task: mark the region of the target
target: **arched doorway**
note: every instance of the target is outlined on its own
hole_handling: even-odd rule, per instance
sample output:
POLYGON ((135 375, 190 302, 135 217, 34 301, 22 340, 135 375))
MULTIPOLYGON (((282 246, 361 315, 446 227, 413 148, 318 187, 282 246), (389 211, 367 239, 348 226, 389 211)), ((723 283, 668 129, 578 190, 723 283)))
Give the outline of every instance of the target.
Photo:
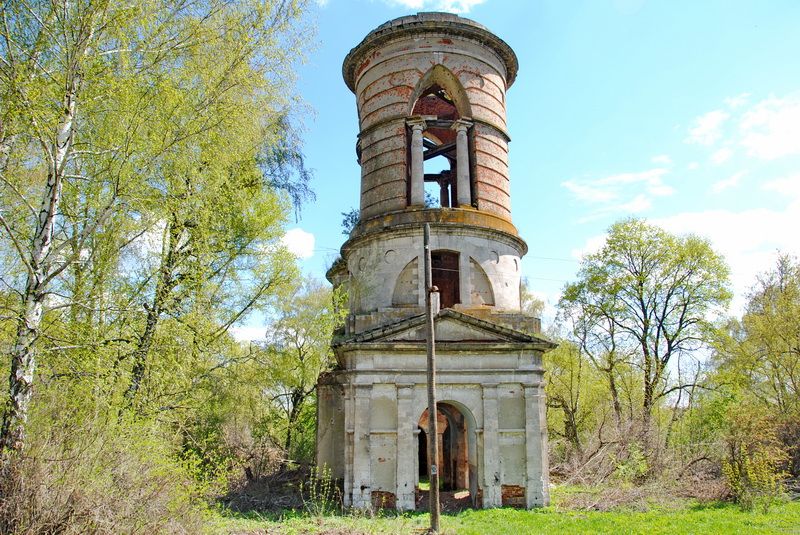
MULTIPOLYGON (((468 409, 455 402, 446 401, 437 403, 437 422, 439 439, 438 458, 440 490, 450 494, 450 498, 465 500, 465 505, 475 506, 477 497, 477 458, 474 419, 468 409)), ((429 470, 427 454, 428 410, 426 409, 422 414, 418 422, 419 479, 423 481, 427 480, 429 470)))

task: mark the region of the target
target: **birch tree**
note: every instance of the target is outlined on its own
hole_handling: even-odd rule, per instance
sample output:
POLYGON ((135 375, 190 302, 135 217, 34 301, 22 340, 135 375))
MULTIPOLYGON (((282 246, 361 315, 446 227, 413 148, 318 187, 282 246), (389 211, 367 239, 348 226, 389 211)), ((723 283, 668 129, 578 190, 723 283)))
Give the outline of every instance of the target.
MULTIPOLYGON (((3 282, 17 297, 15 336, 9 352, 10 374, 0 437, 4 457, 23 450, 43 320, 48 308, 66 306, 81 283, 74 276, 95 260, 99 235, 107 238, 106 250, 121 250, 115 276, 132 270, 124 264, 124 250, 142 236, 163 229, 163 258, 156 274, 142 278, 135 295, 154 289, 147 313, 157 320, 164 310, 162 289, 178 280, 184 293, 197 290, 178 263, 210 261, 201 250, 216 238, 218 245, 232 234, 206 232, 210 240, 187 239, 193 221, 188 214, 202 205, 208 212, 211 195, 226 193, 223 203, 248 193, 266 201, 276 187, 293 185, 282 173, 270 178, 277 147, 280 163, 297 164, 299 150, 285 143, 292 130, 284 128, 292 105, 291 74, 301 36, 295 26, 303 5, 295 1, 281 3, 163 0, 128 3, 59 0, 4 3, 0 23, 0 193, 3 208, 0 217, 3 246, 14 253, 4 257, 3 282)), ((229 247, 244 250, 269 247, 288 205, 273 199, 249 221, 238 220, 241 240, 229 247), (251 227, 260 217, 267 230, 259 234, 251 227)), ((216 279, 217 291, 229 290, 243 256, 229 255, 207 268, 227 274, 216 279)), ((147 353, 149 333, 145 327, 132 358, 134 381, 147 353)), ((250 308, 245 305, 221 323, 228 326, 250 308)), ((194 270, 195 281, 205 280, 210 271, 194 270)), ((219 218, 219 224, 237 224, 233 216, 219 218)), ((303 180, 292 192, 308 192, 303 180)), ((214 291, 204 287, 206 299, 213 299, 214 291)), ((214 222, 213 217, 197 218, 198 223, 214 222)), ((81 306, 97 307, 96 301, 81 306)))

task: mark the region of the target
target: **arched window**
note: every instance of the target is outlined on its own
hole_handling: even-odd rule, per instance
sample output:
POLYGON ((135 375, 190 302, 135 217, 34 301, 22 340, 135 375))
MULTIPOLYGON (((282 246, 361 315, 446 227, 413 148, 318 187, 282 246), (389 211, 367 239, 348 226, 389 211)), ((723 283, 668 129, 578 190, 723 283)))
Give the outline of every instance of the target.
POLYGON ((435 121, 428 120, 423 136, 424 186, 426 207, 449 207, 457 205, 456 185, 455 181, 456 169, 456 132, 448 125, 459 118, 458 111, 446 91, 437 85, 433 85, 418 99, 412 112, 414 116, 436 117, 435 121))
POLYGON ((410 145, 408 201, 410 205, 442 207, 454 207, 471 204, 471 186, 469 176, 469 157, 467 131, 472 124, 465 120, 464 111, 469 111, 469 103, 463 88, 455 76, 443 66, 436 65, 422 77, 414 93, 409 112, 410 145))

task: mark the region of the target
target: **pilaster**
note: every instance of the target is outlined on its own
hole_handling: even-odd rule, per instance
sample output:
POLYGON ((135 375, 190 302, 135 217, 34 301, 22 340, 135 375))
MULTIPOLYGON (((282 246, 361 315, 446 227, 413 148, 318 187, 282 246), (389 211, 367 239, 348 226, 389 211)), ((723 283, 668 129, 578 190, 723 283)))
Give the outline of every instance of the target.
POLYGON ((369 427, 370 417, 370 402, 372 385, 355 385, 353 425, 353 473, 352 506, 356 508, 367 509, 371 507, 371 486, 370 431, 369 427))
POLYGON ((483 455, 484 465, 483 498, 483 508, 501 507, 501 489, 500 458, 498 428, 498 417, 497 384, 483 384, 483 455))
POLYGON ((344 437, 345 441, 344 448, 344 461, 343 502, 345 507, 352 507, 353 471, 353 440, 354 412, 354 402, 353 387, 349 385, 345 388, 344 411, 344 437))
POLYGON ((416 460, 414 456, 416 450, 415 445, 415 434, 416 422, 413 415, 413 406, 414 384, 398 384, 397 389, 397 465, 396 480, 397 484, 396 497, 396 506, 398 510, 415 510, 415 474, 416 460))
POLYGON ((526 433, 526 508, 544 506, 549 504, 549 474, 545 406, 545 397, 542 386, 525 386, 526 433))

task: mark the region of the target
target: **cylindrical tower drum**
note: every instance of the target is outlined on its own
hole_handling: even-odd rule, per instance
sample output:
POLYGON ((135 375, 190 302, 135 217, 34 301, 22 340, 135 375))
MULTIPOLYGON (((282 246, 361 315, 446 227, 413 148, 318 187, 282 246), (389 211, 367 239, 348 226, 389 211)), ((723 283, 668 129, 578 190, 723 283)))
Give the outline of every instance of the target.
POLYGON ((509 45, 476 22, 446 13, 422 13, 392 20, 375 29, 345 57, 343 68, 344 81, 356 96, 359 130, 356 150, 361 168, 360 220, 342 249, 342 259, 329 270, 330 281, 349 284, 352 321, 349 330, 354 333, 420 312, 424 298, 421 251, 422 225, 430 222, 434 252, 434 282, 440 289, 443 307, 468 309, 475 314, 519 311, 520 260, 527 248, 511 221, 505 96, 517 73, 517 58, 509 45))
POLYGON ((387 22, 370 33, 347 56, 343 65, 343 75, 347 85, 356 95, 360 129, 358 144, 359 161, 362 167, 361 212, 362 220, 420 205, 419 198, 412 198, 412 162, 417 155, 412 153, 414 132, 422 126, 429 154, 438 150, 445 155, 453 154, 468 180, 465 189, 458 183, 460 202, 447 202, 450 207, 469 206, 511 221, 507 156, 509 139, 506 129, 505 96, 517 73, 517 59, 512 49, 503 41, 478 23, 453 15, 441 13, 422 13, 387 22), (441 148, 456 144, 459 131, 464 139, 463 154, 469 161, 461 162, 455 146, 449 151, 441 148))

